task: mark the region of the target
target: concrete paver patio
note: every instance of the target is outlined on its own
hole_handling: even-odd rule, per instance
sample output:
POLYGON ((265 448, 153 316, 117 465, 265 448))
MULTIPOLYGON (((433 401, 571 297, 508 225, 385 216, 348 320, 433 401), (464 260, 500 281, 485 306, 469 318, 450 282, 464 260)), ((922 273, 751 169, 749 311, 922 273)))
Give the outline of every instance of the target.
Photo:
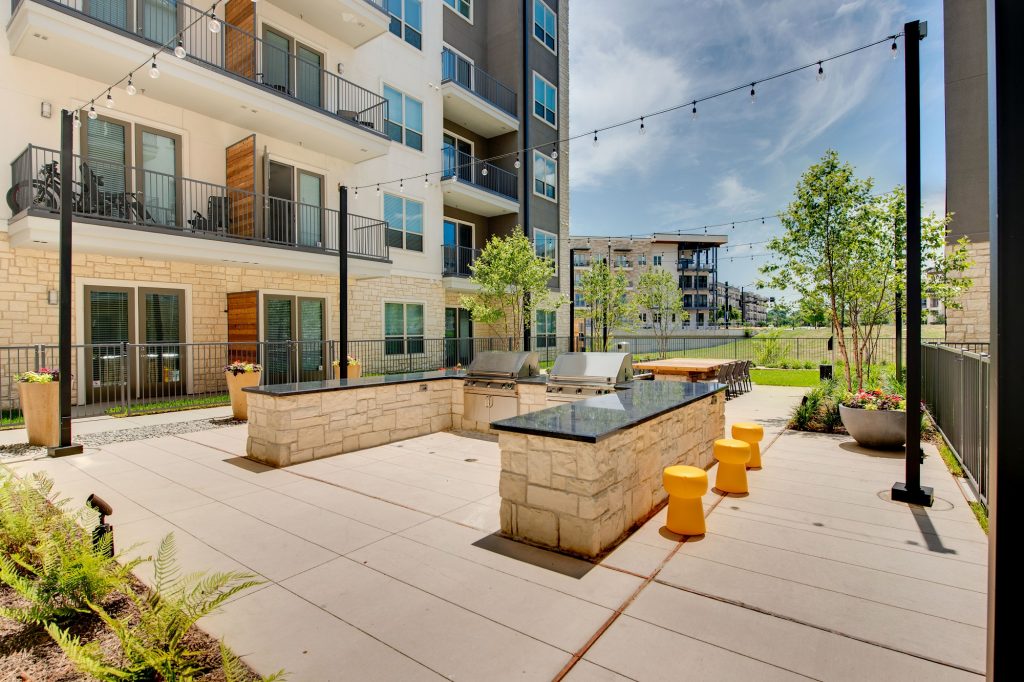
POLYGON ((293 680, 552 679, 564 673, 569 680, 788 679, 979 679, 984 663, 987 539, 938 456, 926 457, 923 476, 940 498, 927 510, 889 502, 887 489, 902 476, 902 457, 861 450, 847 437, 783 432, 786 416, 803 389, 759 387, 727 404, 727 422, 754 419, 766 425, 764 469, 750 472, 749 496, 707 494, 708 535, 684 539, 664 530, 664 509, 596 565, 516 543, 497 536, 499 453, 494 441, 446 432, 274 471, 244 459, 245 427, 232 427, 88 449, 82 456, 12 463, 17 472, 47 471, 63 493, 79 501, 92 491, 112 502, 118 547, 149 555, 164 534, 174 531, 182 561, 189 569, 231 569, 258 572, 268 583, 235 599, 202 626, 228 643, 262 674, 285 667, 293 680))

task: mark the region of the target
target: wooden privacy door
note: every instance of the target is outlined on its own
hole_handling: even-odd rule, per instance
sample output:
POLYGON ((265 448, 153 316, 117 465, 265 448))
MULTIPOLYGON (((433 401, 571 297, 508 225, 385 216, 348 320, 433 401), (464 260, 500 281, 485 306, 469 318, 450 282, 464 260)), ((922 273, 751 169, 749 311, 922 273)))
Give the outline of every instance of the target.
POLYGON ((252 237, 257 236, 256 217, 258 208, 256 204, 256 144, 255 135, 250 135, 226 148, 226 171, 227 197, 223 199, 211 196, 209 209, 211 225, 217 226, 233 236, 252 237), (221 221, 219 216, 226 216, 226 221, 221 221), (219 205, 219 201, 225 201, 224 205, 219 205))
POLYGON ((231 72, 250 80, 256 80, 257 72, 256 64, 257 58, 255 35, 256 22, 255 17, 255 3, 251 0, 228 0, 225 6, 225 21, 223 27, 224 36, 225 66, 231 72))

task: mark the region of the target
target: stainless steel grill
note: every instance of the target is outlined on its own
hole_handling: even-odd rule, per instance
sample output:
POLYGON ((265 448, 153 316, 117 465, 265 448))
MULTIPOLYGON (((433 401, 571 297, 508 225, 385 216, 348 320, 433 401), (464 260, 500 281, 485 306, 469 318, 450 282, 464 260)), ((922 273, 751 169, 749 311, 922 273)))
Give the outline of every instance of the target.
POLYGON ((575 352, 559 355, 550 371, 547 389, 548 402, 566 402, 616 392, 616 385, 633 380, 632 354, 628 353, 612 352, 575 352))
POLYGON ((471 421, 489 424, 493 421, 518 415, 520 410, 516 384, 518 380, 539 375, 539 364, 537 352, 515 352, 485 351, 476 354, 475 358, 466 369, 466 378, 464 382, 464 417, 471 421))

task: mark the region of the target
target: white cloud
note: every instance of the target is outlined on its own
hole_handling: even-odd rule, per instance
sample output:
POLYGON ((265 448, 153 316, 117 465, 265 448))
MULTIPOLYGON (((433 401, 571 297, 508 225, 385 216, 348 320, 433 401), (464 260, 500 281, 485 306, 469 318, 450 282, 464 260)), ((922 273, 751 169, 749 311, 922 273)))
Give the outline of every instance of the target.
POLYGON ((719 179, 714 185, 715 198, 718 207, 740 211, 759 205, 764 196, 763 192, 745 185, 737 173, 731 172, 719 179))

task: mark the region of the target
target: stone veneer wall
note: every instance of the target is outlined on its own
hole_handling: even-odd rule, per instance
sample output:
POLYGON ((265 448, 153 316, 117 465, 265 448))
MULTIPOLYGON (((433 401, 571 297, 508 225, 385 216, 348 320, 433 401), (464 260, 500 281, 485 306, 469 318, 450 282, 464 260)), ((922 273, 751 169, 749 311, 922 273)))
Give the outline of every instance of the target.
MULTIPOLYGON (((498 432, 490 428, 489 424, 469 420, 464 417, 463 381, 460 379, 455 381, 452 399, 452 427, 456 430, 471 431, 496 435, 498 432)), ((517 392, 519 399, 519 409, 520 415, 546 408, 546 384, 517 384, 517 392)))
POLYGON ((990 342, 990 250, 988 241, 969 243, 968 250, 974 265, 964 272, 975 283, 960 299, 961 309, 946 307, 946 340, 952 342, 990 342))
POLYGON ((531 543, 589 557, 596 556, 614 546, 630 529, 646 520, 667 497, 662 485, 663 468, 680 463, 707 469, 713 458, 713 441, 725 434, 724 396, 721 392, 594 443, 504 432, 499 435, 501 457, 500 494, 502 498, 500 514, 502 533, 531 543))
POLYGON ((252 393, 248 394, 248 411, 249 419, 247 449, 249 456, 272 466, 281 467, 381 445, 391 442, 451 429, 453 393, 461 395, 461 390, 453 390, 456 381, 443 379, 426 382, 376 386, 303 395, 278 397, 252 393))

